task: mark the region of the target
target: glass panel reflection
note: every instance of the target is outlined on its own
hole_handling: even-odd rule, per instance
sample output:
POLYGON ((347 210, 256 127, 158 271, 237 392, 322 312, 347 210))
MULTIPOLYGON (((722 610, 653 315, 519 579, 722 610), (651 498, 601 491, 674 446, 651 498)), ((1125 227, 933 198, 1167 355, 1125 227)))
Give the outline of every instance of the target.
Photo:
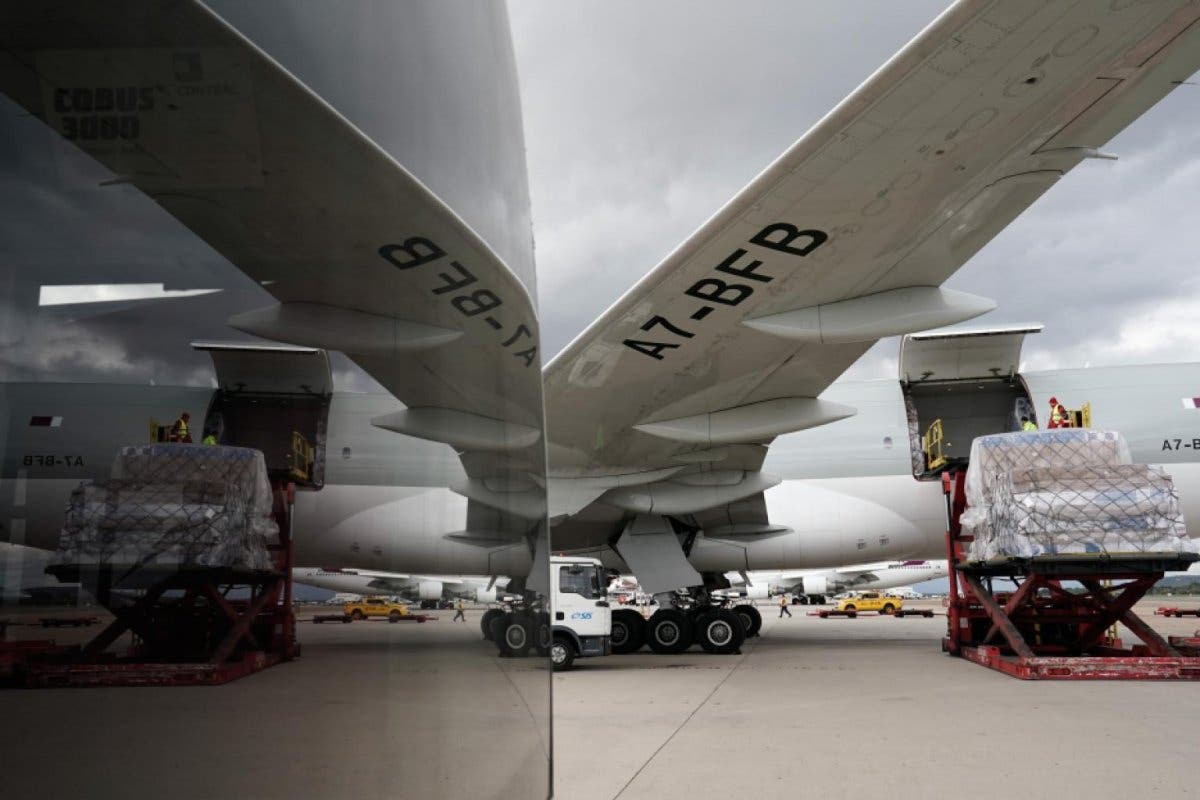
POLYGON ((549 576, 542 403, 531 232, 518 96, 507 19, 500 5, 347 3, 120 1, 66 3, 62 8, 0 1, 0 177, 4 207, 0 220, 0 570, 3 628, 0 751, 11 796, 310 796, 543 797, 550 792, 549 576), (492 641, 494 618, 523 626, 531 639, 503 659, 492 641))

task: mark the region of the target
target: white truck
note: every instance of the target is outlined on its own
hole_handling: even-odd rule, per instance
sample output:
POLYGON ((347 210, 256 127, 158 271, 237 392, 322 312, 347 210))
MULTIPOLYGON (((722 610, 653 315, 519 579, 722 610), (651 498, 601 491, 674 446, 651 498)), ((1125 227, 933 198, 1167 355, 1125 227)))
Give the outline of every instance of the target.
POLYGON ((495 642, 502 656, 526 656, 532 650, 549 655, 554 671, 570 670, 576 658, 604 656, 611 654, 612 613, 607 596, 608 574, 596 558, 551 556, 551 584, 549 612, 509 606, 504 609, 489 609, 481 621, 483 636, 495 642))

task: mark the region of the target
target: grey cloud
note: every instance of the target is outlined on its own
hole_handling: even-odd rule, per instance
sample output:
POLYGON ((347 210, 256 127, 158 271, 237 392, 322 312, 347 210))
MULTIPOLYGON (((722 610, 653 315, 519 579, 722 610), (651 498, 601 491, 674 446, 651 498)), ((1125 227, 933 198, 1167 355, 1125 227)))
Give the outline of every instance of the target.
MULTIPOLYGON (((544 351, 553 355, 852 89, 937 15, 944 3, 744 4, 740 3, 626 2, 555 4, 513 1, 510 5, 522 89, 536 233, 544 351)), ((1178 319, 1181 299, 1200 299, 1195 271, 1196 236, 1189 218, 1200 189, 1200 88, 1183 86, 1106 146, 1121 156, 1119 162, 1084 162, 963 267, 947 285, 995 298, 1001 307, 970 325, 1041 321, 1048 329, 1026 345, 1026 361, 1031 368, 1116 363, 1135 352, 1143 360, 1167 361, 1194 358, 1187 332, 1163 329, 1157 347, 1131 346, 1121 327, 1137 327, 1170 301, 1178 319)), ((868 352, 846 377, 895 377, 898 343, 887 339, 868 352)))

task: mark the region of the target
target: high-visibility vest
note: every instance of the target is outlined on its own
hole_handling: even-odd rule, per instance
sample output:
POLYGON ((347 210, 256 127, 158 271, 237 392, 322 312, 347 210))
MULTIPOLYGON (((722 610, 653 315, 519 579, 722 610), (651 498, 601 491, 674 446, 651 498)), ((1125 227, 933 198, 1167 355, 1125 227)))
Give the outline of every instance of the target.
POLYGON ((1065 408, 1060 404, 1058 404, 1053 407, 1052 412, 1051 419, 1055 426, 1061 426, 1065 418, 1065 408))
POLYGON ((1027 432, 1030 431, 1038 431, 1038 426, 1032 421, 1025 421, 1022 426, 1022 430, 1027 432))
POLYGON ((217 445, 217 439, 215 435, 210 433, 202 439, 202 443, 205 445, 217 445))

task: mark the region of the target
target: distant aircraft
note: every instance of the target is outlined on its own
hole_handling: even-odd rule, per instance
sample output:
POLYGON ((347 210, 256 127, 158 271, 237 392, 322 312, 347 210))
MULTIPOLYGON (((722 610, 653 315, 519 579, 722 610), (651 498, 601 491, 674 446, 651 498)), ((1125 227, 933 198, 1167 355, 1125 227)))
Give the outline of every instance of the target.
POLYGON ((509 579, 505 577, 439 576, 414 575, 354 569, 293 568, 293 579, 300 583, 337 592, 362 595, 379 594, 396 596, 425 605, 460 597, 480 603, 489 603, 505 597, 509 579))
POLYGON ((734 577, 731 592, 754 599, 789 593, 803 603, 823 604, 827 596, 853 590, 884 590, 948 576, 947 561, 906 560, 908 561, 858 565, 829 570, 806 570, 787 572, 753 572, 734 577))

